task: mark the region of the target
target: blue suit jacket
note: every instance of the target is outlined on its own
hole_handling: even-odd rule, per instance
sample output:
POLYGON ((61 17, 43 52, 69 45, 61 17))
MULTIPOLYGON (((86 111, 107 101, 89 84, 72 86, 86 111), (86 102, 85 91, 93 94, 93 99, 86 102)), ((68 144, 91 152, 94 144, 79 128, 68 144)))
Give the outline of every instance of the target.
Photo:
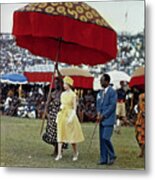
POLYGON ((110 126, 115 124, 116 118, 116 108, 117 98, 117 94, 115 90, 110 86, 109 87, 105 95, 103 97, 103 91, 101 90, 97 95, 97 105, 96 103, 97 111, 98 112, 105 117, 100 123, 102 124, 100 125, 106 126, 110 126))

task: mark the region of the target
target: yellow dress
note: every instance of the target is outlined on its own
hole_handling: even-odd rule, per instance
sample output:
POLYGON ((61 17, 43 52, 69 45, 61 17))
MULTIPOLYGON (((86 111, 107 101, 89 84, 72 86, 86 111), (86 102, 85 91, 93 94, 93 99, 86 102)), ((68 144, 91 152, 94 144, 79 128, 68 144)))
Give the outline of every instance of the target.
POLYGON ((73 143, 78 143, 84 141, 84 138, 82 130, 80 123, 76 114, 73 115, 72 121, 68 123, 68 120, 74 109, 74 102, 73 104, 75 97, 76 99, 76 94, 71 90, 68 92, 63 92, 61 96, 61 110, 58 112, 57 117, 57 140, 58 142, 73 143))

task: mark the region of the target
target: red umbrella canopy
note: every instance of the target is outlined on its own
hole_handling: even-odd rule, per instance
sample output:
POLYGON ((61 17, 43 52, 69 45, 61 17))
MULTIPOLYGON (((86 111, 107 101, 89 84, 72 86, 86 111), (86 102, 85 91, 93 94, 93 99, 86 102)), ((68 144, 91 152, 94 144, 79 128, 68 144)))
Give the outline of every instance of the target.
POLYGON ((13 27, 13 33, 16 37, 17 45, 18 45, 29 50, 34 54, 38 55, 52 59, 55 59, 57 52, 58 48, 58 44, 61 38, 61 49, 59 54, 58 61, 66 63, 75 65, 84 64, 90 65, 103 64, 108 61, 115 58, 117 53, 117 35, 113 28, 106 22, 97 11, 85 3, 81 2, 55 2, 51 3, 32 3, 14 12, 13 27))
POLYGON ((145 87, 145 73, 144 75, 145 72, 144 67, 141 67, 136 70, 135 71, 132 76, 129 84, 130 87, 137 87, 139 89, 144 89, 145 87))

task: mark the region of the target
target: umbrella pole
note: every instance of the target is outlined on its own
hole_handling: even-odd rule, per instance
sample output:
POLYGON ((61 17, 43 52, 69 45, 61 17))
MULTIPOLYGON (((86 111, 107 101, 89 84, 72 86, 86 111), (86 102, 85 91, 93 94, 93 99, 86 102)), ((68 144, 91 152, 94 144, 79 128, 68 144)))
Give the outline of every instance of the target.
POLYGON ((56 55, 54 68, 54 72, 53 72, 50 84, 50 88, 48 94, 47 100, 45 106, 44 113, 43 114, 41 127, 40 132, 40 136, 42 134, 44 127, 45 120, 47 112, 47 109, 51 98, 50 95, 51 97, 52 87, 54 82, 54 78, 56 71, 56 66, 58 66, 58 60, 60 52, 61 46, 61 39, 60 37, 58 44, 58 49, 56 55))
MULTIPOLYGON (((90 145, 89 143, 87 153, 88 155, 89 156, 92 144, 94 137, 96 133, 97 125, 98 127, 98 122, 96 122, 94 128, 90 142, 90 145)), ((88 168, 88 164, 87 163, 86 168, 88 168)), ((88 157, 88 158, 89 158, 90 157, 88 157)))
POLYGON ((90 143, 88 147, 88 152, 87 150, 88 154, 89 154, 92 144, 94 137, 96 133, 97 125, 98 127, 98 123, 97 121, 94 127, 93 133, 91 138, 90 143))

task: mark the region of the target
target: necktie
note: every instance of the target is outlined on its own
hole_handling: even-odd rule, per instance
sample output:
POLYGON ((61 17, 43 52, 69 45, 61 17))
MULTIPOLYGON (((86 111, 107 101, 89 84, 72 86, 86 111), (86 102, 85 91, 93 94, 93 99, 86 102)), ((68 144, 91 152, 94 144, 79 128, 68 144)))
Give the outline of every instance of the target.
POLYGON ((105 88, 103 91, 102 97, 103 95, 103 99, 105 95, 105 88))

